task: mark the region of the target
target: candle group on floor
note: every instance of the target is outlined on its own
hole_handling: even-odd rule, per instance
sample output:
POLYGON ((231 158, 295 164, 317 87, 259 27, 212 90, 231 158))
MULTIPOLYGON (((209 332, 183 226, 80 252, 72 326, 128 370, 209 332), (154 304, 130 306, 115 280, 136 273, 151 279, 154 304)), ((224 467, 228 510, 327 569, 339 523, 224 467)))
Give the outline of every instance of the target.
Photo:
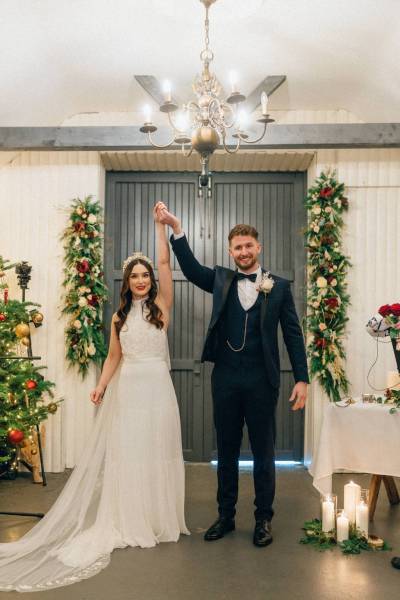
MULTIPOLYGON (((344 510, 339 512, 336 519, 336 532, 337 542, 342 542, 349 539, 349 532, 350 526, 354 526, 360 531, 362 535, 368 538, 368 530, 369 518, 367 496, 367 490, 362 490, 359 485, 351 481, 344 486, 344 510)), ((336 504, 336 495, 329 494, 323 497, 322 502, 322 531, 327 533, 335 530, 336 504)))

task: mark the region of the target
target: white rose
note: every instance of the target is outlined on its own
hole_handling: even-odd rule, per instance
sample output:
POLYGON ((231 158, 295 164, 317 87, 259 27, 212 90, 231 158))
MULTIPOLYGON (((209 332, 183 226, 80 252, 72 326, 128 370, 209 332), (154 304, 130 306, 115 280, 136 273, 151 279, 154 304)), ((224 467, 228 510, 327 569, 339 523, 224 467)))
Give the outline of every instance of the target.
POLYGON ((78 320, 75 320, 73 324, 73 325, 76 329, 80 329, 82 327, 82 323, 78 320))
POLYGON ((312 208, 312 213, 317 214, 317 215, 321 213, 321 208, 320 206, 316 206, 312 208))
POLYGON ((314 225, 313 230, 316 234, 317 233, 320 231, 320 227, 318 225, 314 225))
POLYGON ((94 237, 96 237, 100 234, 96 231, 94 231, 93 234, 94 237))
POLYGON ((90 356, 94 356, 96 353, 96 349, 93 343, 91 343, 87 348, 87 352, 90 356))
POLYGON ((88 217, 87 221, 92 224, 93 224, 97 222, 97 218, 96 215, 92 214, 91 213, 88 217))
POLYGON ((327 327, 325 323, 320 323, 319 326, 320 331, 323 331, 327 329, 327 327))
POLYGON ((81 208, 79 206, 76 210, 76 212, 78 215, 82 215, 82 211, 83 212, 81 208))
POLYGON ((325 288, 327 285, 327 281, 324 277, 320 276, 321 277, 318 277, 316 282, 317 286, 317 287, 321 288, 325 288))
POLYGON ((81 294, 85 293, 86 289, 86 287, 84 286, 80 286, 78 289, 79 293, 81 294))
POLYGON ((331 282, 331 286, 335 287, 336 285, 337 287, 337 280, 335 279, 334 278, 331 282))
POLYGON ((82 212, 82 218, 85 219, 86 219, 88 215, 87 214, 86 212, 82 212))
POLYGON ((331 258, 331 256, 328 251, 325 251, 324 256, 324 257, 326 260, 330 260, 331 258))
POLYGON ((78 303, 80 307, 83 307, 87 305, 87 300, 83 295, 81 298, 80 296, 78 303))
POLYGON ((327 213, 331 213, 332 212, 332 208, 329 206, 328 205, 325 209, 326 214, 327 213))
POLYGON ((313 303, 312 301, 312 305, 314 308, 318 308, 320 306, 320 302, 318 301, 314 301, 313 303))
POLYGON ((329 273, 333 273, 334 271, 334 269, 333 268, 329 268, 328 271, 329 273))

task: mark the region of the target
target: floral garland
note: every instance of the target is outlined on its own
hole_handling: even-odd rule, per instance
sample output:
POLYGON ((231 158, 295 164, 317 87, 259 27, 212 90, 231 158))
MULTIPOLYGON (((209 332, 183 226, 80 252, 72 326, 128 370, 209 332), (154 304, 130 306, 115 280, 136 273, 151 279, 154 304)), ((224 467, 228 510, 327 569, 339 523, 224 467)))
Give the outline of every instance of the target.
POLYGON ((107 298, 107 291, 103 279, 101 221, 101 207, 99 203, 89 196, 82 200, 78 198, 74 199, 71 205, 70 219, 62 237, 64 243, 65 257, 64 280, 63 285, 66 291, 62 313, 68 315, 69 319, 65 332, 66 338, 66 357, 71 365, 78 365, 80 372, 84 378, 92 361, 100 366, 107 353, 104 339, 102 321, 102 307, 107 298))
POLYGON ((345 371, 345 354, 342 340, 347 320, 347 308, 349 304, 346 277, 350 261, 343 253, 341 246, 341 231, 343 224, 342 213, 348 209, 348 200, 343 196, 344 184, 336 182, 335 173, 322 173, 309 190, 305 199, 305 205, 308 211, 308 228, 305 234, 308 257, 307 269, 308 281, 307 302, 308 306, 307 323, 307 346, 311 378, 317 377, 319 382, 331 401, 339 402, 342 393, 348 393, 349 383, 345 371))

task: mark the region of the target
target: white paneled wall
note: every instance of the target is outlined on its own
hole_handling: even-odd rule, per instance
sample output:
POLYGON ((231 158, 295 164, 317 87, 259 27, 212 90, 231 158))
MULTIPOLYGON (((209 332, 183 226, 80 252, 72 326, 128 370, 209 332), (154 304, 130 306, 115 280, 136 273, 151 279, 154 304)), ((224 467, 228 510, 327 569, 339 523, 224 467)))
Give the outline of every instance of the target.
MULTIPOLYGON (((43 357, 43 363, 48 365, 48 377, 57 383, 57 393, 66 399, 62 408, 47 424, 46 468, 55 472, 73 466, 82 449, 93 422, 94 410, 88 400, 88 393, 95 381, 95 368, 84 383, 73 371, 67 371, 64 355, 63 321, 60 317, 60 303, 62 272, 62 249, 59 236, 65 224, 71 199, 91 193, 103 202, 105 174, 98 152, 28 152, 24 153, 0 153, 0 254, 13 260, 28 260, 33 266, 32 281, 27 298, 41 303, 45 317, 44 325, 33 333, 34 351, 43 357)), ((400 149, 366 150, 317 150, 308 172, 309 184, 320 171, 328 167, 337 168, 339 179, 346 184, 350 207, 346 217, 344 244, 353 264, 349 274, 349 291, 351 299, 346 345, 348 358, 347 369, 354 396, 370 390, 366 380, 368 370, 375 357, 376 347, 374 341, 365 331, 365 323, 382 303, 400 301, 399 269, 400 265, 400 149)), ((327 400, 316 383, 311 386, 311 398, 306 415, 305 458, 311 460, 318 440, 323 406, 327 400)), ((385 385, 387 371, 395 368, 391 347, 381 345, 379 349, 379 359, 371 377, 372 384, 379 388, 385 385)), ((337 114, 336 122, 345 121, 346 115, 337 114)), ((326 113, 325 122, 332 118, 326 113)))
MULTIPOLYGON (((346 194, 349 199, 349 210, 345 217, 344 247, 352 263, 348 277, 351 302, 348 314, 349 318, 346 341, 347 371, 351 386, 351 393, 356 396, 364 392, 374 392, 374 388, 381 390, 386 386, 387 371, 397 369, 391 345, 379 344, 378 360, 369 378, 373 388, 367 382, 368 371, 375 359, 377 348, 376 342, 365 330, 366 323, 381 304, 400 302, 400 238, 399 234, 400 220, 400 149, 374 150, 353 150, 318 151, 308 173, 309 184, 319 172, 329 166, 337 169, 338 179, 346 184, 346 194)), ((317 384, 312 384, 312 401, 308 407, 306 421, 306 460, 311 460, 318 440, 323 406, 327 399, 317 384)))
MULTIPOLYGON (((61 471, 66 467, 72 467, 84 447, 87 436, 91 429, 95 410, 90 403, 88 395, 96 379, 96 369, 92 368, 84 383, 73 370, 67 370, 67 364, 64 358, 64 319, 60 317, 63 249, 59 238, 68 218, 68 208, 73 198, 92 194, 102 202, 104 201, 104 170, 97 152, 27 152, 16 155, 11 162, 5 160, 0 168, 0 254, 13 261, 27 260, 32 266, 32 279, 26 300, 40 302, 45 317, 43 326, 32 332, 34 354, 42 356, 41 363, 48 366, 47 377, 56 382, 57 396, 65 399, 60 410, 48 420, 46 427, 46 470, 61 471)), ((17 297, 21 296, 15 280, 11 292, 17 297)))

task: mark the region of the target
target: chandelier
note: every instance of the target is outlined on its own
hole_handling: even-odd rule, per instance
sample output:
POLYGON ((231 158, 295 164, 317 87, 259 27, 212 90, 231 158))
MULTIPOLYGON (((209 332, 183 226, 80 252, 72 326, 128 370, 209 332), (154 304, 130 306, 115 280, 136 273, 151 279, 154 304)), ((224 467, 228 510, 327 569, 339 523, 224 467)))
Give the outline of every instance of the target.
POLYGON ((262 133, 255 139, 250 139, 249 134, 245 132, 246 113, 240 106, 246 98, 237 88, 237 80, 233 72, 230 77, 231 91, 226 100, 221 98, 222 89, 216 77, 210 70, 210 64, 215 56, 209 46, 209 8, 217 0, 200 0, 205 8, 204 32, 205 36, 205 46, 200 55, 202 66, 201 75, 195 78, 193 84, 193 90, 197 98, 183 105, 181 109, 172 99, 170 82, 164 82, 164 100, 158 109, 167 115, 172 134, 171 141, 163 145, 157 144, 154 140, 152 134, 158 129, 152 122, 150 106, 145 107, 145 121, 140 131, 148 135, 148 140, 153 147, 165 149, 175 144, 180 145, 184 156, 189 157, 195 151, 200 155, 202 170, 200 178, 202 186, 206 186, 209 178, 209 158, 220 144, 228 154, 233 154, 238 151, 241 143, 254 144, 258 142, 264 137, 268 123, 274 122, 267 112, 268 95, 263 91, 260 98, 262 111, 261 117, 256 120, 262 125, 262 133), (229 145, 227 141, 228 132, 235 141, 229 145))

